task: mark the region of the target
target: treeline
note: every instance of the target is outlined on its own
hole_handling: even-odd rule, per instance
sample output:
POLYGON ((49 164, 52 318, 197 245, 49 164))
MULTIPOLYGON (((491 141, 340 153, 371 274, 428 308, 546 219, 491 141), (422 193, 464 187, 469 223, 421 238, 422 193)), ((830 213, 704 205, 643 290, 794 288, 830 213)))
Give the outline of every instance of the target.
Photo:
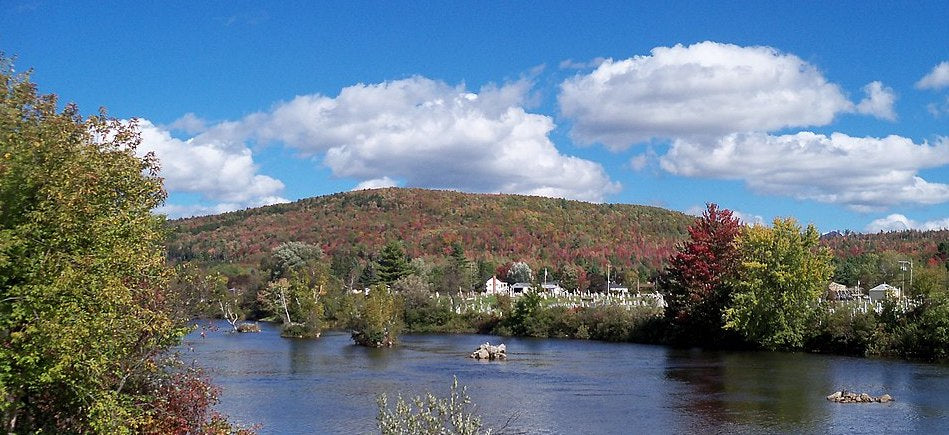
POLYGON ((401 241, 391 240, 378 251, 362 257, 329 256, 318 246, 296 241, 282 243, 266 254, 255 265, 190 262, 179 263, 174 289, 188 301, 193 316, 213 316, 229 319, 234 326, 243 318, 277 320, 283 323, 285 336, 312 337, 325 327, 338 328, 348 327, 358 320, 363 301, 359 296, 368 289, 385 288, 395 293, 409 310, 402 317, 410 320, 407 325, 414 330, 438 328, 449 329, 448 324, 455 325, 456 329, 470 330, 473 326, 460 327, 458 319, 427 324, 410 321, 432 310, 423 303, 434 296, 484 291, 485 282, 494 277, 511 284, 518 283, 539 284, 556 281, 563 288, 573 291, 605 291, 608 282, 626 284, 634 288, 640 283, 644 285, 655 278, 646 270, 610 264, 589 264, 584 267, 568 263, 533 267, 525 261, 496 261, 482 258, 477 260, 467 257, 460 243, 453 243, 447 255, 418 257, 408 255, 401 241))
POLYGON ((561 199, 502 194, 494 195, 415 189, 388 188, 335 194, 301 200, 296 202, 203 217, 170 221, 169 256, 174 262, 234 263, 255 266, 281 243, 295 241, 317 246, 340 268, 355 262, 365 265, 389 240, 400 240, 408 256, 436 261, 451 253, 454 246, 461 246, 469 260, 500 264, 510 260, 526 261, 539 271, 545 266, 552 270, 563 263, 583 267, 612 265, 647 275, 659 270, 675 244, 685 236, 685 229, 692 218, 680 213, 653 207, 615 204, 594 204, 561 199))
MULTIPOLYGON (((706 213, 689 228, 691 239, 678 246, 658 284, 669 304, 665 314, 669 326, 667 341, 688 345, 748 345, 767 349, 802 350, 863 355, 881 355, 944 361, 949 355, 949 299, 945 282, 906 289, 919 304, 902 308, 892 299, 885 301, 881 310, 858 311, 846 302, 825 301, 821 297, 832 277, 844 280, 855 264, 867 259, 879 262, 887 256, 868 253, 835 263, 830 250, 821 244, 813 225, 803 229, 792 219, 776 219, 771 226, 741 227, 729 211, 710 205, 706 213)), ((949 271, 949 262, 940 265, 949 271)))
MULTIPOLYGON (((712 206, 688 228, 689 239, 677 245, 655 283, 668 305, 664 311, 646 307, 605 306, 572 308, 542 305, 539 288, 515 299, 500 294, 491 301, 491 311, 466 312, 434 294, 448 295, 471 291, 489 274, 510 282, 542 282, 526 262, 507 262, 491 269, 468 259, 458 244, 436 267, 425 259, 408 257, 400 243, 392 240, 356 275, 351 271, 334 269, 335 262, 315 246, 294 242, 281 244, 255 268, 213 266, 210 272, 220 274, 218 291, 234 296, 242 310, 252 317, 282 320, 287 336, 313 336, 322 327, 353 328, 355 339, 374 345, 392 345, 399 331, 426 332, 474 332, 544 337, 561 337, 709 347, 797 350, 864 355, 882 355, 934 360, 949 357, 949 306, 944 281, 909 289, 917 304, 904 310, 891 300, 880 310, 859 311, 845 304, 821 299, 830 281, 849 272, 855 260, 837 262, 812 225, 802 229, 793 219, 776 219, 771 226, 744 226, 728 211, 712 206), (367 297, 361 289, 371 288, 367 297)), ((569 264, 546 274, 569 287, 583 281, 569 264)), ((888 258, 870 253, 858 258, 888 258)))

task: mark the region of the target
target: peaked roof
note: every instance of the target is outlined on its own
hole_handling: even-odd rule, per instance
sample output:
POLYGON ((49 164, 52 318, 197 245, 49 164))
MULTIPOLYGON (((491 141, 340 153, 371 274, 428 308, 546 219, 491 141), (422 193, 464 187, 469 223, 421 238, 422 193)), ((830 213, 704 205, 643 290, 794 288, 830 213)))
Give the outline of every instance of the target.
POLYGON ((884 283, 870 289, 870 291, 879 290, 897 290, 899 289, 895 287, 886 283, 884 283))

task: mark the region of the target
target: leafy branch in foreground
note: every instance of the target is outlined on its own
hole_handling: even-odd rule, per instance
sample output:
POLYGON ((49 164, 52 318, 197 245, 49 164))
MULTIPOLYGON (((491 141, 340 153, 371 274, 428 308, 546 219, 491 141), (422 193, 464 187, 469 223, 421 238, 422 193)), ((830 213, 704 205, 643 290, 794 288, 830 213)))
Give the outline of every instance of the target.
POLYGON ((121 121, 101 114, 84 119, 76 105, 68 104, 60 112, 56 96, 39 94, 27 74, 16 74, 11 63, 0 52, 0 427, 3 433, 201 433, 232 431, 227 422, 213 415, 214 393, 204 378, 179 373, 165 356, 189 330, 178 316, 177 298, 169 290, 170 271, 165 261, 163 219, 150 212, 166 199, 155 156, 136 152, 141 139, 134 121, 121 121))
POLYGON ((388 406, 388 397, 382 393, 377 399, 379 410, 377 418, 379 430, 383 434, 455 434, 462 435, 483 433, 490 434, 490 430, 481 431, 482 425, 481 418, 468 409, 472 402, 467 393, 467 387, 459 387, 457 377, 454 377, 449 396, 445 398, 439 398, 428 392, 425 397, 415 396, 409 403, 399 395, 394 410, 388 406))

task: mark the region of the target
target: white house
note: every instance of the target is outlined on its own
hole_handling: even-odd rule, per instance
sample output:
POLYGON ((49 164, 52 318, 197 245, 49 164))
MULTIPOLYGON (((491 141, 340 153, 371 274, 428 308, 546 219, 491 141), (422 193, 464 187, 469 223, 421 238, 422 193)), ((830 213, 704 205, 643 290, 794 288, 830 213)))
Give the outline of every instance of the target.
POLYGON ((901 297, 901 290, 889 284, 884 283, 868 290, 868 294, 870 299, 874 302, 878 302, 888 298, 897 298, 901 297))
POLYGON ((499 280, 494 276, 485 283, 485 292, 488 294, 510 294, 510 288, 509 284, 503 281, 499 280))

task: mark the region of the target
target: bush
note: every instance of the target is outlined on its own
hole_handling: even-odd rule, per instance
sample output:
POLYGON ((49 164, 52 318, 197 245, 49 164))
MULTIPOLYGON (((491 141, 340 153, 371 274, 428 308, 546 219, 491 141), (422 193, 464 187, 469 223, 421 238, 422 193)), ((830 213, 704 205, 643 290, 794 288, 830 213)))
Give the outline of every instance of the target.
MULTIPOLYGON (((510 315, 505 319, 504 323, 514 335, 525 336, 532 336, 542 330, 543 328, 535 316, 540 310, 541 297, 538 293, 531 291, 519 297, 514 304, 510 315)), ((543 337, 543 334, 538 335, 543 337)))
MULTIPOLYGON (((482 433, 480 430, 482 426, 481 419, 468 409, 472 403, 467 393, 467 388, 463 387, 459 390, 457 377, 454 377, 449 396, 445 398, 440 398, 428 393, 425 397, 415 396, 409 403, 399 396, 394 409, 389 408, 387 396, 383 394, 376 399, 379 409, 377 417, 378 426, 382 434, 451 434, 466 435, 482 433)), ((490 434, 490 430, 482 432, 490 434)))
POLYGON ((591 336, 589 330, 588 326, 584 324, 581 324, 577 329, 577 330, 574 335, 574 338, 579 339, 590 339, 591 336))
POLYGON ((864 356, 868 353, 870 344, 878 325, 876 314, 872 312, 864 313, 858 312, 852 313, 848 307, 839 307, 832 312, 826 309, 820 311, 817 317, 819 326, 807 340, 805 348, 813 352, 832 353, 839 353, 858 356, 864 356))
POLYGON ((318 338, 321 333, 320 329, 314 327, 308 323, 292 323, 288 324, 284 324, 281 330, 281 337, 290 338, 318 338))
POLYGON ((909 313, 906 327, 901 331, 900 346, 904 357, 934 361, 943 361, 949 359, 949 299, 945 296, 939 296, 930 299, 909 313))
POLYGON ((383 285, 375 285, 370 290, 369 294, 366 298, 352 334, 353 340, 360 345, 372 347, 390 347, 396 344, 397 338, 403 327, 400 308, 393 294, 383 285))

